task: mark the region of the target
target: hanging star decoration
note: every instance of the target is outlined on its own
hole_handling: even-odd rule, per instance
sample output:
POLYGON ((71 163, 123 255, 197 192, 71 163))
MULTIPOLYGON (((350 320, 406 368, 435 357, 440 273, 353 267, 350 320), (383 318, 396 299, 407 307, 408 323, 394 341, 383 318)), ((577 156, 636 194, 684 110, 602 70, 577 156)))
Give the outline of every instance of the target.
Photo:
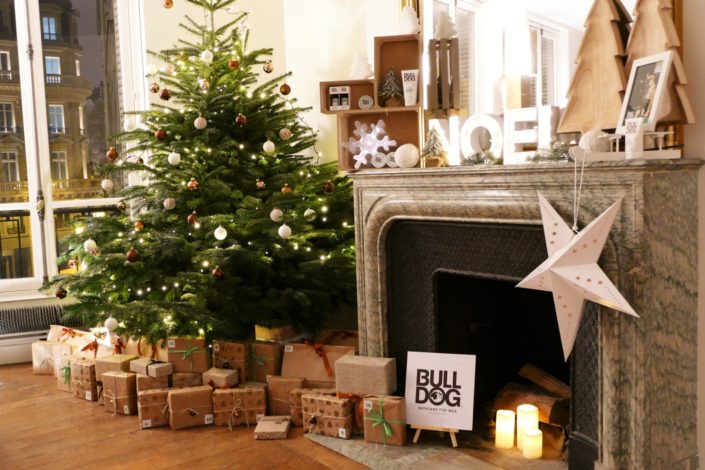
POLYGON ((616 202, 579 233, 575 233, 561 217, 540 192, 539 201, 549 258, 519 283, 516 287, 552 292, 554 300, 565 360, 569 357, 574 345, 586 300, 620 311, 638 318, 637 314, 598 265, 597 263, 620 207, 621 199, 616 202))

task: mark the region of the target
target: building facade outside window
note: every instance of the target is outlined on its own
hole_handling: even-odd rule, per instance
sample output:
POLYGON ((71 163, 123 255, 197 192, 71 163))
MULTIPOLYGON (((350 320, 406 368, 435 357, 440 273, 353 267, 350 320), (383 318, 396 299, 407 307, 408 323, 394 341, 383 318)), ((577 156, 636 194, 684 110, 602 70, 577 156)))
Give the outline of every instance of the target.
POLYGON ((0 133, 10 133, 15 131, 15 126, 14 111, 13 104, 5 102, 0 102, 0 133))
POLYGON ((49 16, 43 16, 42 19, 42 27, 43 39, 51 41, 55 41, 58 39, 57 30, 57 22, 56 18, 49 16))
POLYGON ((19 170, 17 153, 13 152, 0 152, 0 182, 4 183, 15 182, 19 181, 19 170))
POLYGON ((68 174, 67 153, 64 151, 51 151, 51 167, 52 179, 57 180, 68 180, 68 174))
POLYGON ((61 134, 65 132, 64 109, 64 105, 51 104, 48 106, 49 128, 50 133, 55 134, 61 134))

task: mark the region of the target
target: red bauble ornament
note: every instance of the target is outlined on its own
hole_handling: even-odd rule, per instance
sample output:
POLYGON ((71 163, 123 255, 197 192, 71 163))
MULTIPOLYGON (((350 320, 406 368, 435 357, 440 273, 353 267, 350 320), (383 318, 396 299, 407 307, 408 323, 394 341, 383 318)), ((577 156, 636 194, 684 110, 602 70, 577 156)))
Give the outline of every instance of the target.
POLYGON ((225 272, 218 266, 217 266, 212 270, 212 274, 216 279, 220 280, 224 278, 225 274, 225 272))
POLYGON ((329 194, 335 192, 336 188, 336 186, 333 182, 329 181, 325 183, 323 187, 324 191, 329 194))
POLYGON ((64 299, 67 295, 67 291, 63 288, 58 288, 55 292, 55 296, 60 299, 64 299))
POLYGON ((228 62, 228 66, 231 70, 235 70, 239 69, 240 65, 240 61, 236 59, 230 59, 228 62))
POLYGON ((196 191, 199 187, 199 183, 198 182, 195 178, 191 178, 191 179, 187 184, 188 189, 192 191, 196 191))
POLYGON ((171 98, 171 94, 170 90, 166 89, 163 89, 159 95, 160 99, 167 101, 171 98))
POLYGON ((154 134, 155 138, 160 141, 164 140, 165 139, 167 135, 166 131, 162 129, 159 129, 154 132, 154 134))
POLYGON ((152 82, 149 87, 151 92, 154 93, 155 93, 159 92, 160 88, 159 84, 155 82, 152 82))
POLYGON ((128 262, 133 263, 138 261, 140 256, 138 252, 133 248, 131 248, 126 254, 126 258, 128 262))
POLYGON ((164 0, 163 3, 164 8, 169 9, 171 9, 173 6, 173 0, 164 0))
POLYGON ((240 113, 236 116, 236 117, 235 121, 238 126, 243 127, 247 124, 247 117, 244 115, 240 113))
POLYGON ((261 190, 266 188, 266 183, 263 181, 259 179, 257 179, 256 182, 256 187, 261 190))
POLYGON ((285 83, 280 86, 280 93, 283 95, 289 95, 291 92, 291 86, 285 83))
POLYGON ((281 190, 282 193, 288 194, 292 193, 293 189, 287 184, 289 183, 285 183, 281 190))
POLYGON ((114 161, 118 158, 118 154, 117 150, 113 147, 111 146, 106 152, 106 157, 110 162, 114 161))
POLYGON ((137 220, 134 224, 134 229, 139 232, 140 231, 144 229, 145 225, 145 223, 141 220, 137 220))
POLYGON ((193 224, 199 221, 199 219, 197 214, 194 210, 187 218, 187 223, 189 224, 193 224))

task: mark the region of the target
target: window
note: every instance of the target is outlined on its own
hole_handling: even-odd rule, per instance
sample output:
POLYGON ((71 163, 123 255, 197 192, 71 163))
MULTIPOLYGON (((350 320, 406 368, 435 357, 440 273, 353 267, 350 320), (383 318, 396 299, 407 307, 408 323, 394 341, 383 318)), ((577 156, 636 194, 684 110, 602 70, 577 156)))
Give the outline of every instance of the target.
POLYGON ((76 59, 75 62, 75 75, 77 76, 81 76, 80 61, 81 60, 76 59))
POLYGON ((68 169, 67 152, 63 151, 51 151, 51 169, 52 179, 57 180, 68 180, 68 169))
POLYGON ((7 51, 0 51, 0 80, 11 80, 12 78, 11 66, 10 57, 10 53, 7 51))
POLYGON ((48 119, 49 121, 49 130, 51 134, 62 134, 65 132, 64 121, 64 105, 49 105, 48 119))
POLYGON ((3 183, 15 182, 19 181, 19 170, 17 152, 0 152, 0 182, 3 183))
POLYGON ((533 107, 539 105, 556 105, 556 69, 555 65, 556 49, 556 34, 538 25, 530 26, 531 50, 531 74, 525 77, 523 81, 523 88, 522 93, 526 95, 524 102, 526 107, 533 107))
POLYGON ((14 132, 15 128, 14 112, 14 108, 12 103, 0 102, 0 133, 9 133, 14 132))
POLYGON ((42 19, 42 27, 43 39, 46 40, 56 41, 58 39, 57 32, 57 21, 55 17, 48 16, 44 16, 42 19))
POLYGON ((48 75, 61 75, 61 70, 60 59, 59 57, 47 56, 45 59, 45 73, 48 75))
POLYGON ((85 134, 84 115, 84 107, 82 106, 78 106, 78 107, 79 129, 81 134, 83 135, 85 134))

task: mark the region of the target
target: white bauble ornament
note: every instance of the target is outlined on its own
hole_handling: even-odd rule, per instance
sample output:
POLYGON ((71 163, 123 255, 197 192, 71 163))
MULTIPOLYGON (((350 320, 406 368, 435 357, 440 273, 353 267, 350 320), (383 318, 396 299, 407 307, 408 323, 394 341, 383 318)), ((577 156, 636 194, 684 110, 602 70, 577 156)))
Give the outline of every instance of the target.
POLYGON ((282 221, 283 215, 283 211, 277 208, 274 208, 270 213, 270 218, 272 221, 277 223, 282 221))
POLYGON ((160 67, 160 71, 164 74, 168 75, 172 75, 174 72, 174 67, 173 65, 169 63, 166 63, 160 67))
POLYGON ((207 127, 208 121, 203 116, 199 115, 194 121, 194 124, 193 122, 195 128, 201 130, 207 127))
POLYGON ((308 208, 304 213, 304 218, 309 221, 310 221, 314 220, 317 214, 316 215, 316 211, 310 208, 308 208))
POLYGON ((147 67, 147 75, 152 75, 156 74, 158 70, 156 65, 150 63, 147 67))
POLYGON ((136 118, 133 116, 125 116, 125 119, 123 125, 125 131, 130 132, 134 131, 136 129, 137 125, 136 118))
POLYGON ((109 192, 113 190, 114 186, 114 184, 112 180, 108 179, 104 179, 101 183, 101 187, 104 191, 109 192))
POLYGON ((419 150, 415 145, 411 144, 404 144, 397 149, 394 153, 394 158, 396 165, 402 168, 411 168, 415 167, 418 163, 420 158, 419 150))
POLYGON ((173 151, 168 155, 167 160, 170 165, 175 166, 179 164, 181 160, 181 156, 178 152, 173 151))
POLYGON ((210 64, 213 60, 213 53, 209 50, 204 50, 200 55, 200 59, 205 62, 210 64))
POLYGON ((279 236, 284 239, 288 239, 292 234, 292 230, 291 229, 288 225, 284 224, 283 225, 279 227, 278 232, 279 236))
POLYGON ((225 239, 227 236, 227 231, 224 227, 220 226, 214 230, 214 236, 217 240, 221 241, 225 239))
POLYGON ((265 153, 270 154, 274 153, 275 149, 275 145, 272 141, 268 140, 263 144, 263 149, 265 153))
POLYGON ((288 140, 292 137, 292 133, 290 129, 286 128, 282 128, 279 132, 279 135, 282 140, 288 140))
POLYGON ((97 252, 98 248, 98 246, 96 242, 92 239, 89 239, 84 242, 83 247, 85 252, 89 254, 93 254, 97 252))
POLYGON ((108 330, 112 332, 113 331, 117 328, 118 324, 117 320, 111 316, 107 319, 106 320, 104 325, 108 330))
POLYGON ((169 198, 164 199, 163 204, 164 208, 167 210, 173 210, 176 206, 176 200, 173 198, 169 197, 169 198))

